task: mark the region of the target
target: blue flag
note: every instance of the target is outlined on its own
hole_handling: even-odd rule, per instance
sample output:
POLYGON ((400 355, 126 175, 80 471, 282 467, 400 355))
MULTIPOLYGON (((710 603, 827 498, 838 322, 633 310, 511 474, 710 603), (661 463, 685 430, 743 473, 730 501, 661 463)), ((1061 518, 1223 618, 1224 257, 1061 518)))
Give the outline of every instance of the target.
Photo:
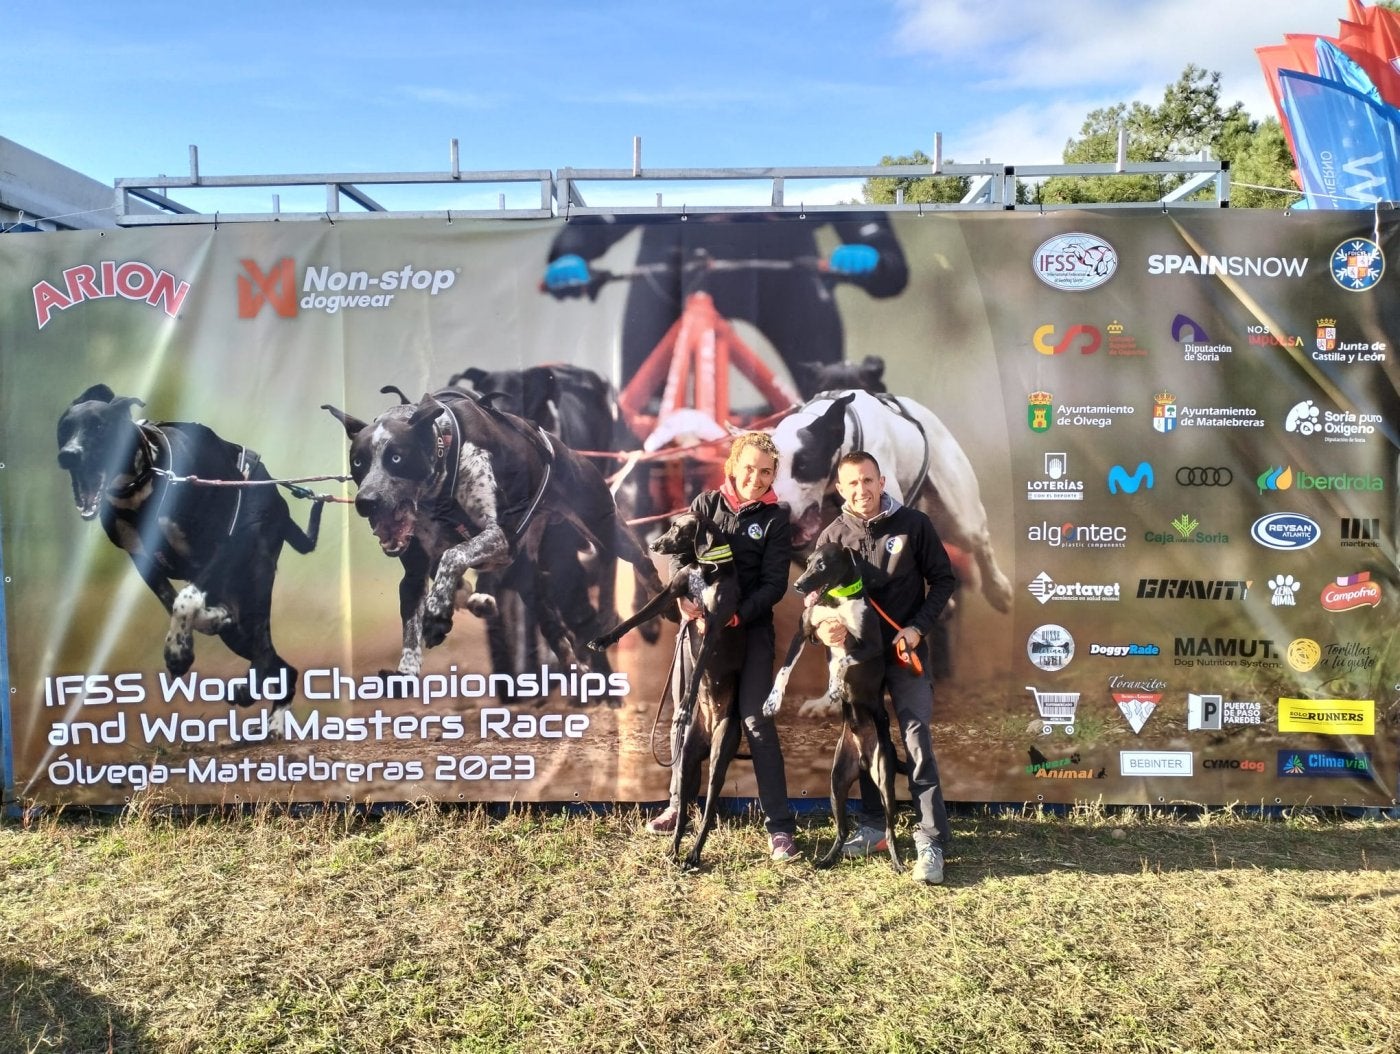
POLYGON ((1378 202, 1400 199, 1400 112, 1336 81, 1299 72, 1279 69, 1281 100, 1291 130, 1299 174, 1309 209, 1366 209, 1378 202))
POLYGON ((1314 44, 1319 77, 1337 82, 1359 93, 1379 105, 1386 105, 1379 90, 1368 73, 1349 55, 1328 38, 1318 37, 1314 44))

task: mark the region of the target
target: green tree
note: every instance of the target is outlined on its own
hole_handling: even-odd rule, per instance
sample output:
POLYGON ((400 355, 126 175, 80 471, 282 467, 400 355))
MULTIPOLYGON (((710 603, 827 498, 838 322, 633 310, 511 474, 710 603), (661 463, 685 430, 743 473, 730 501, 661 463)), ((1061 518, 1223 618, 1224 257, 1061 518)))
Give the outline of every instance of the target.
MULTIPOLYGON (((958 203, 966 195, 971 185, 971 178, 964 176, 897 176, 868 178, 861 191, 865 204, 894 205, 899 199, 898 192, 902 190, 904 204, 958 203)), ((920 150, 916 150, 910 155, 894 157, 886 155, 879 162, 881 166, 931 165, 932 159, 920 150)))
MULTIPOLYGON (((1138 102, 1094 110, 1087 116, 1077 139, 1069 140, 1062 159, 1067 163, 1104 163, 1116 161, 1119 130, 1128 131, 1128 162, 1158 162, 1196 160, 1205 153, 1231 164, 1232 179, 1262 187, 1291 188, 1296 185, 1291 176, 1291 159, 1277 119, 1253 121, 1238 102, 1226 107, 1220 102, 1220 75, 1188 63, 1178 80, 1166 87, 1161 104, 1155 107, 1138 102)), ((1046 180, 1032 193, 1032 200, 1048 204, 1155 201, 1181 184, 1188 177, 1177 174, 1148 174, 1131 176, 1055 177, 1046 180)), ((1299 196, 1251 187, 1232 189, 1232 204, 1241 207, 1285 207, 1299 196)), ((1194 196, 1206 199, 1212 192, 1205 190, 1194 196)))

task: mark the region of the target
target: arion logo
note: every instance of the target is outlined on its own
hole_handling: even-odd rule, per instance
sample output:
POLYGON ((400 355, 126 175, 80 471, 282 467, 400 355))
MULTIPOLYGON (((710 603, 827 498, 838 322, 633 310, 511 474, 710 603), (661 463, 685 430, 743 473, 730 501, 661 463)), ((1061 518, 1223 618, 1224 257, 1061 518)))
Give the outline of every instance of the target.
POLYGON ((43 279, 32 287, 32 292, 38 328, 42 330, 52 320, 54 311, 63 311, 85 301, 120 297, 161 309, 168 317, 175 318, 191 287, 189 283, 140 261, 103 261, 97 264, 79 264, 62 271, 62 288, 43 279))
POLYGON ((1084 291, 1101 286, 1112 278, 1118 267, 1118 255, 1113 246, 1099 236, 1081 232, 1072 232, 1055 236, 1045 241, 1035 251, 1032 262, 1033 271, 1040 280, 1053 287, 1067 291, 1084 291))

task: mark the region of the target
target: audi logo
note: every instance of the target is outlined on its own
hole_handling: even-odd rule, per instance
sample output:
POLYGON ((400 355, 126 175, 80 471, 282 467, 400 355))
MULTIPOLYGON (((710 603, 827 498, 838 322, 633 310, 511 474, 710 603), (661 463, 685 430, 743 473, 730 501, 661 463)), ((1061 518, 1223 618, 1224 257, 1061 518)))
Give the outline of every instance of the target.
POLYGON ((1183 466, 1178 469, 1175 478, 1179 485, 1186 486, 1226 486, 1231 484, 1233 480, 1233 472, 1227 467, 1201 467, 1183 466))

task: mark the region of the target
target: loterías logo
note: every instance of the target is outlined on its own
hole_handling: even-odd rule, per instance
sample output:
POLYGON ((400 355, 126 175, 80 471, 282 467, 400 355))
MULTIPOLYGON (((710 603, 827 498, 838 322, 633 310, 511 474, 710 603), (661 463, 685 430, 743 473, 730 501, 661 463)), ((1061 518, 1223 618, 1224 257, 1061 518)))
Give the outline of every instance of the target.
POLYGON ((103 261, 97 264, 81 264, 65 269, 61 275, 62 288, 43 279, 32 287, 37 326, 41 330, 47 326, 56 311, 63 311, 86 301, 117 298, 141 302, 164 311, 167 316, 175 319, 190 288, 189 283, 141 261, 103 261))

